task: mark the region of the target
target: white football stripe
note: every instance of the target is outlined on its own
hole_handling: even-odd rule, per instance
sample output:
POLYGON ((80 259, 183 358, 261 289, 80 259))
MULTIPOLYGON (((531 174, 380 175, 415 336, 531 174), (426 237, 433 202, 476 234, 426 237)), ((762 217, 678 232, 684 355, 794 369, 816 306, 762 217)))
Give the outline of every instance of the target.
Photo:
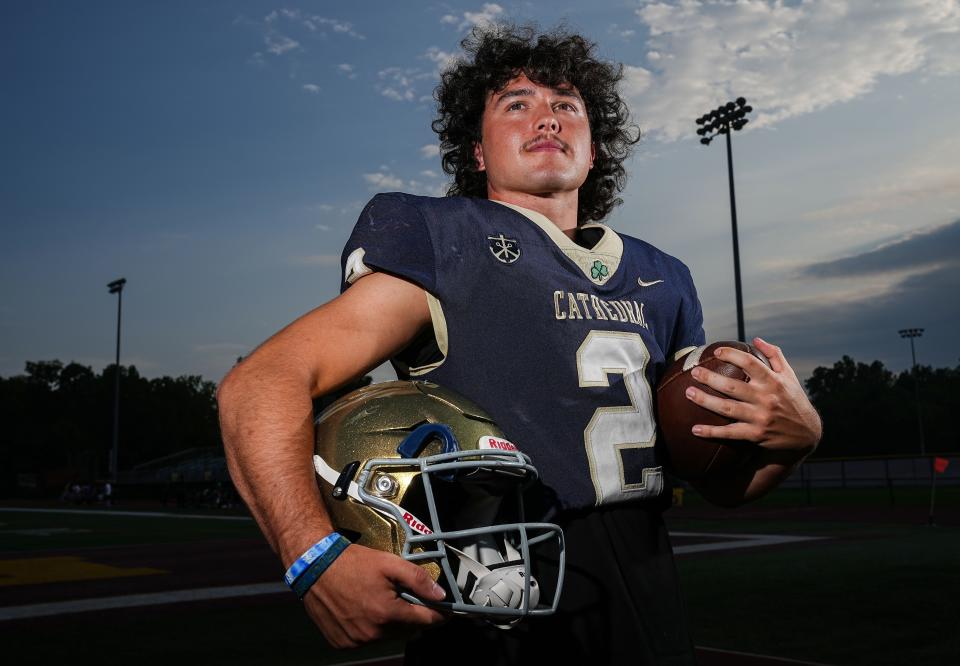
POLYGON ((6 607, 0 607, 0 621, 6 621, 67 614, 114 609, 162 605, 166 604, 263 595, 268 594, 289 594, 289 588, 281 582, 180 590, 152 593, 94 598, 6 607))

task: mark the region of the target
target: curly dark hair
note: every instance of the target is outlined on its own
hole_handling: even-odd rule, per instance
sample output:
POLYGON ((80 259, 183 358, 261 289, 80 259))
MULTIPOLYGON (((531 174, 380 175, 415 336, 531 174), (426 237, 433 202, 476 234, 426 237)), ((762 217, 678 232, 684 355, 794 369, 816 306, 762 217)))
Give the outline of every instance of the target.
POLYGON ((534 26, 500 25, 475 28, 461 43, 465 56, 444 72, 434 94, 438 104, 438 116, 432 123, 433 130, 440 136, 443 171, 455 177, 446 194, 487 198, 487 178, 485 172, 477 170, 473 147, 481 140, 481 121, 488 94, 503 89, 509 81, 522 73, 537 84, 552 87, 569 84, 578 90, 585 104, 596 152, 593 167, 579 191, 578 223, 604 219, 622 200, 616 196, 624 188, 626 177, 623 162, 640 136, 639 128, 630 123, 629 112, 616 87, 623 76, 623 66, 599 61, 593 54, 596 45, 577 35, 568 33, 563 26, 540 35, 534 26))

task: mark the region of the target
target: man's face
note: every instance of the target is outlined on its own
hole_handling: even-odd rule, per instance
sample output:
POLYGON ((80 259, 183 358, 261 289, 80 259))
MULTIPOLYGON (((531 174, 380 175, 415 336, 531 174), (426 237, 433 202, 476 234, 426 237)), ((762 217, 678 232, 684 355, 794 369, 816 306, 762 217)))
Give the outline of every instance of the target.
POLYGON ((504 89, 488 94, 482 119, 482 140, 474 147, 478 170, 486 171, 489 195, 510 193, 547 194, 577 190, 585 181, 594 158, 594 151, 585 105, 577 90, 569 85, 558 88, 548 88, 532 82, 523 73, 507 83, 504 89))

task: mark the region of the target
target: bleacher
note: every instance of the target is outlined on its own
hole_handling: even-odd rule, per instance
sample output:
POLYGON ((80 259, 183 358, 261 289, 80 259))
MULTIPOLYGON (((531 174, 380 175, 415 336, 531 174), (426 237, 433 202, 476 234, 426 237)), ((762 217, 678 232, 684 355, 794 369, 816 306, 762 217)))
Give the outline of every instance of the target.
POLYGON ((120 482, 127 484, 144 484, 180 482, 190 483, 224 481, 230 481, 223 450, 217 447, 198 447, 184 450, 137 465, 133 469, 121 471, 120 482))

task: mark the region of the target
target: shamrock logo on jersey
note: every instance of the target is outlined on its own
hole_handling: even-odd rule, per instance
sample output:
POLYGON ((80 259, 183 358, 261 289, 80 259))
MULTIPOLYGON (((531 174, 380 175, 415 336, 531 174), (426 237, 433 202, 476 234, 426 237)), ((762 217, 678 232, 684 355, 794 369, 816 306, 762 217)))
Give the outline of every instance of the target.
POLYGON ((608 277, 609 273, 608 267, 599 260, 596 260, 591 269, 591 275, 594 280, 601 281, 607 277, 608 277))

